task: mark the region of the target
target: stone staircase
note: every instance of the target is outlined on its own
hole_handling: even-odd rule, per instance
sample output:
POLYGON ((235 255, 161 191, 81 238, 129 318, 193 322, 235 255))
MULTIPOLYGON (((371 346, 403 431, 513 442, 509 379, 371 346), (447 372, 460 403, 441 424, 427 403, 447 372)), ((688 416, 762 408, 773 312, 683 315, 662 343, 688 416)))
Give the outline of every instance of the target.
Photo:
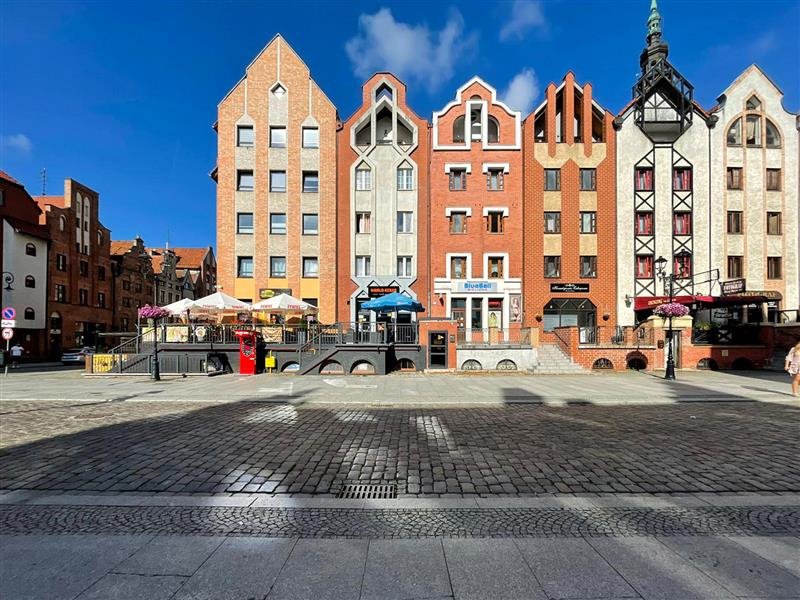
POLYGON ((538 365, 531 370, 534 374, 589 374, 590 372, 575 362, 556 345, 550 344, 542 344, 538 349, 538 365))

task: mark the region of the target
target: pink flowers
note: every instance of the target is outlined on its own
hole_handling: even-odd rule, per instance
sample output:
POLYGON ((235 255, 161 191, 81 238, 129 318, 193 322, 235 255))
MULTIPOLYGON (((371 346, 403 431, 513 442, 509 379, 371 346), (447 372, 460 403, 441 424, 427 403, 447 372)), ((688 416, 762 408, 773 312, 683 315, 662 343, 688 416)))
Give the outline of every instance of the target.
POLYGON ((655 315, 663 318, 678 317, 682 317, 688 314, 689 310, 685 305, 673 302, 659 305, 654 310, 655 315))
POLYGON ((163 308, 146 304, 138 309, 138 315, 140 319, 158 319, 166 317, 170 315, 169 311, 168 311, 163 308))

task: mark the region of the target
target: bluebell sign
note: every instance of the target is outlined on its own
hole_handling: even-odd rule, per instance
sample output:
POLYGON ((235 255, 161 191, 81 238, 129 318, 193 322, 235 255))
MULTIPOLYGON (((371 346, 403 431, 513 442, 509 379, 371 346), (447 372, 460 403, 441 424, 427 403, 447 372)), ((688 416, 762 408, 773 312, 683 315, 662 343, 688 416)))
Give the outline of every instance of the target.
POLYGON ((464 293, 490 293, 497 292, 497 281, 458 281, 456 291, 464 293))

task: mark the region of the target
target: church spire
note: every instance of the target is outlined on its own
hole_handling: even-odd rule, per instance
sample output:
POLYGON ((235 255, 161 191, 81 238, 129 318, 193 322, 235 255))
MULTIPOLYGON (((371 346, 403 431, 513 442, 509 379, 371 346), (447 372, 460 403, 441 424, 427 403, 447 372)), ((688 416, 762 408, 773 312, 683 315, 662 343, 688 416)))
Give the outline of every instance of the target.
POLYGON ((662 18, 658 10, 657 0, 651 0, 650 12, 647 24, 648 31, 647 38, 648 46, 652 45, 654 41, 659 41, 662 33, 662 28, 661 26, 662 18))
POLYGON ((662 39, 662 17, 658 8, 657 0, 651 0, 649 16, 647 20, 647 35, 646 40, 647 44, 640 57, 640 64, 643 74, 653 65, 661 60, 666 58, 668 54, 668 45, 662 39))

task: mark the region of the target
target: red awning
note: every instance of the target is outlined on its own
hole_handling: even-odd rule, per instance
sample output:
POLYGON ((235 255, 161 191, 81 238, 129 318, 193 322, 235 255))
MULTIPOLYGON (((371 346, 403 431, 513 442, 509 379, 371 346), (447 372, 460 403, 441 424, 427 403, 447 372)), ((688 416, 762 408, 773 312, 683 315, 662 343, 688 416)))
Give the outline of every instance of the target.
POLYGON ((727 295, 714 298, 713 304, 717 306, 734 305, 743 305, 773 301, 778 301, 782 300, 782 293, 775 291, 761 290, 763 291, 751 291, 741 292, 737 294, 727 295))
MULTIPOLYGON (((669 296, 656 296, 652 297, 636 297, 634 300, 634 310, 646 310, 653 309, 658 306, 669 302, 669 296)), ((673 302, 686 305, 696 303, 706 303, 714 301, 714 297, 701 295, 686 295, 682 296, 676 296, 672 298, 673 302)))

